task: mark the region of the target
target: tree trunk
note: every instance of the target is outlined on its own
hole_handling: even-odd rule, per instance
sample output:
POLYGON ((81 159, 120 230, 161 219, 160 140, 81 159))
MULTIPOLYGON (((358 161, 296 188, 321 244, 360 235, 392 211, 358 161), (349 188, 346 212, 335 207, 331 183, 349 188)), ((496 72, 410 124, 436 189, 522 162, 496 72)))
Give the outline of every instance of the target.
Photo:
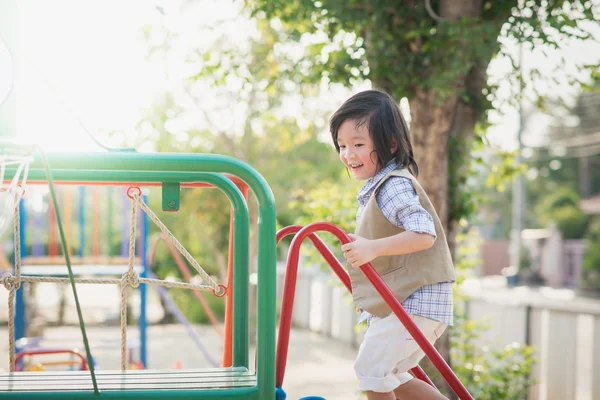
POLYGON ((416 160, 419 166, 419 175, 418 179, 430 198, 446 231, 447 231, 448 213, 448 145, 450 129, 457 102, 457 96, 448 97, 444 103, 436 106, 436 93, 432 91, 428 92, 418 89, 415 96, 410 102, 411 121, 410 125, 411 137, 416 160))

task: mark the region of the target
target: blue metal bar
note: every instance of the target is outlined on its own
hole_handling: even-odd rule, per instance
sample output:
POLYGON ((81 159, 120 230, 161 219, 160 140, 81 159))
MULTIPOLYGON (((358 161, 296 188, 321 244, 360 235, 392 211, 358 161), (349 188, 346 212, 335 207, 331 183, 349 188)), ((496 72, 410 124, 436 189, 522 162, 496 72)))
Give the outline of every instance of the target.
MULTIPOLYGON (((148 368, 147 351, 147 315, 146 311, 147 305, 147 285, 143 284, 139 286, 140 294, 140 313, 139 317, 140 349, 140 359, 144 368, 148 368)), ((149 227, 149 218, 146 213, 145 213, 140 210, 141 224, 140 240, 139 247, 140 257, 142 261, 142 268, 141 277, 146 278, 148 275, 148 262, 147 258, 149 227)), ((145 203, 148 204, 148 196, 143 194, 142 198, 145 203)))
MULTIPOLYGON (((25 284, 22 282, 19 289, 16 291, 15 318, 15 342, 25 336, 26 332, 26 309, 24 299, 25 284)), ((24 205, 24 200, 20 199, 19 213, 20 221, 19 225, 20 233, 20 241, 21 245, 20 250, 20 255, 22 258, 26 256, 27 252, 27 248, 25 231, 26 225, 26 217, 27 217, 24 205)), ((13 264, 15 270, 16 264, 13 258, 13 264)))

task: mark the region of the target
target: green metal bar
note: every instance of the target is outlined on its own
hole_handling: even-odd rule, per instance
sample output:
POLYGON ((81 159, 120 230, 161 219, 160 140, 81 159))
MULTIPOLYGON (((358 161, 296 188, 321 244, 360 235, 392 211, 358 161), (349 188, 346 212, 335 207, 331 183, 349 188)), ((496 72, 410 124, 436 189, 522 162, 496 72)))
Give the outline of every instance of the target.
MULTIPOLYGON (((72 391, 70 392, 49 392, 45 393, 39 392, 5 392, 0 395, 3 400, 36 400, 49 397, 62 400, 67 400, 71 399, 76 400, 102 400, 106 399, 115 400, 148 399, 173 400, 222 400, 233 399, 256 400, 264 400, 258 394, 257 387, 248 387, 244 388, 239 388, 223 390, 170 390, 148 391, 137 390, 133 391, 129 390, 125 391, 104 391, 97 395, 93 391, 79 392, 72 391)), ((268 399, 275 399, 275 388, 273 388, 271 396, 267 396, 268 399)))
POLYGON ((163 211, 178 211, 180 207, 180 186, 179 182, 175 183, 164 182, 162 186, 162 207, 163 211))
POLYGON ((212 173, 158 172, 147 172, 103 171, 101 177, 93 171, 73 171, 70 180, 75 181, 85 180, 98 182, 106 180, 112 182, 135 182, 140 184, 157 181, 166 183, 185 182, 202 182, 211 184, 223 191, 230 201, 234 211, 234 285, 235 289, 234 302, 233 337, 233 365, 249 368, 249 328, 248 324, 249 296, 249 242, 250 234, 248 209, 242 193, 234 183, 224 175, 212 173))
MULTIPOLYGON (((199 171, 231 174, 244 180, 255 194, 259 205, 258 238, 258 297, 257 362, 258 398, 268 400, 275 399, 275 260, 275 206, 273 194, 264 178, 255 170, 242 161, 226 156, 202 154, 176 154, 168 153, 148 154, 126 153, 90 153, 84 154, 54 153, 48 155, 56 181, 81 181, 81 175, 77 175, 77 170, 99 170, 92 176, 86 174, 86 181, 112 181, 109 171, 129 177, 127 181, 133 180, 131 172, 151 172, 155 175, 153 181, 165 181, 157 171, 178 172, 184 177, 186 172, 199 171)), ((45 180, 40 173, 40 164, 37 157, 30 167, 30 180, 45 180)), ((236 286, 236 298, 241 299, 237 294, 240 286, 236 286)), ((242 310, 248 310, 247 303, 242 310)))
POLYGON ((49 163, 46 157, 45 153, 41 152, 41 159, 51 196, 60 236, 67 268, 72 291, 74 298, 79 323, 86 354, 88 366, 91 376, 95 395, 99 394, 95 373, 95 369, 86 330, 82 312, 76 288, 74 274, 73 275, 70 259, 70 255, 61 218, 60 210, 55 191, 55 187, 52 174, 49 163))

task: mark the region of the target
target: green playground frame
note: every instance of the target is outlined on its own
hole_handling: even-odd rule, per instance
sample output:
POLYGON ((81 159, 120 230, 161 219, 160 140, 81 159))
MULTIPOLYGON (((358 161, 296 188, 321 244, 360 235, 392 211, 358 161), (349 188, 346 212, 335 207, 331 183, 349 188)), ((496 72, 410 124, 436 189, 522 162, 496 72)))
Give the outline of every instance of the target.
MULTIPOLYGON (((12 391, 0 393, 3 399, 81 399, 96 398, 127 399, 145 397, 168 399, 212 399, 237 398, 274 400, 276 396, 275 379, 276 276, 275 272, 276 254, 276 221, 274 197, 265 179, 255 170, 244 162, 228 156, 205 154, 194 154, 115 152, 111 153, 47 153, 44 159, 36 154, 30 165, 28 181, 32 183, 48 182, 46 175, 46 165, 51 170, 53 182, 57 185, 83 183, 121 186, 125 185, 152 186, 172 185, 191 186, 200 182, 209 183, 223 191, 231 201, 234 212, 233 292, 233 313, 232 368, 222 369, 229 374, 230 388, 153 390, 102 390, 102 380, 98 384, 99 394, 92 390, 80 391, 54 391, 42 392, 12 391), (237 374, 249 371, 249 340, 248 333, 249 311, 249 221, 247 207, 242 194, 232 180, 240 179, 253 191, 258 203, 258 256, 257 341, 255 383, 236 388, 237 374)), ((0 379, 15 379, 19 374, 0 374, 0 379)))

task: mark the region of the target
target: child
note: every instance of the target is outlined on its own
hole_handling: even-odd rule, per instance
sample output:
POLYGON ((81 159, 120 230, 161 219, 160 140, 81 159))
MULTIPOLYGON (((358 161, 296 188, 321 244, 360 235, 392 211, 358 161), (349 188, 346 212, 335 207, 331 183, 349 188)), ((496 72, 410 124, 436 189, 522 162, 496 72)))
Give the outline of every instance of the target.
POLYGON ((417 365, 425 354, 358 267, 370 262, 429 341, 433 343, 453 321, 453 283, 455 279, 453 264, 440 221, 426 194, 416 179, 418 167, 414 158, 407 125, 394 99, 383 91, 369 90, 357 94, 346 101, 331 117, 330 128, 333 141, 342 162, 356 179, 366 181, 358 195, 357 227, 352 242, 341 246, 349 267, 355 305, 363 311, 363 319, 367 319, 368 327, 354 366, 360 389, 366 392, 368 399, 446 399, 440 393, 424 382, 413 378, 408 371, 417 365))

